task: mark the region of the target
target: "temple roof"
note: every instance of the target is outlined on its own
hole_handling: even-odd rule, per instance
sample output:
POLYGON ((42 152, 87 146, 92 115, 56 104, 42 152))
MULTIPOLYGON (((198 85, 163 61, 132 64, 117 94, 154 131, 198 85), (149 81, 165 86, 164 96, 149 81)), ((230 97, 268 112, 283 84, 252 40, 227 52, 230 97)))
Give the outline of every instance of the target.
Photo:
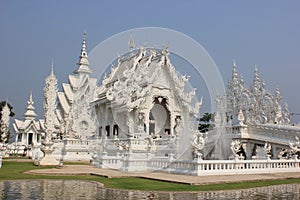
POLYGON ((61 105, 65 113, 69 113, 70 107, 70 106, 66 97, 64 93, 62 92, 58 92, 58 98, 61 105))
POLYGON ((62 86, 63 90, 66 95, 66 96, 71 103, 73 100, 73 94, 72 89, 70 85, 71 84, 63 83, 62 86))
POLYGON ((78 76, 70 75, 68 77, 70 85, 73 87, 71 88, 77 88, 79 84, 79 81, 78 76))
POLYGON ((44 125, 44 120, 35 121, 33 120, 27 120, 23 121, 16 119, 15 120, 15 124, 14 122, 13 127, 16 133, 20 132, 21 131, 27 130, 33 125, 35 129, 39 131, 44 129, 45 128, 44 125))

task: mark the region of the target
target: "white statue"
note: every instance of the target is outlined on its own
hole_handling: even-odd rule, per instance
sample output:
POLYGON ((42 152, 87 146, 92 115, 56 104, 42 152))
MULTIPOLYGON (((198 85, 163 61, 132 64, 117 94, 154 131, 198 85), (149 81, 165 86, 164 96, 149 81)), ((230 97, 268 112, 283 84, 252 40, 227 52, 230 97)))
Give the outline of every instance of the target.
POLYGON ((294 142, 289 142, 290 151, 292 155, 296 155, 299 151, 300 153, 300 142, 298 137, 296 135, 295 139, 296 137, 296 141, 294 142))
POLYGON ((193 141, 192 140, 192 145, 194 149, 194 153, 195 157, 200 158, 200 160, 203 154, 201 152, 203 149, 207 140, 207 135, 204 133, 202 133, 198 130, 196 130, 194 134, 193 141))
POLYGON ((266 142, 264 146, 264 150, 266 154, 270 154, 271 152, 271 144, 267 142, 266 142))
POLYGON ((243 126, 244 124, 244 122, 245 118, 242 110, 240 108, 239 114, 238 112, 238 117, 239 125, 243 126))
POLYGON ((285 155, 283 154, 285 154, 289 151, 287 149, 283 149, 279 152, 278 157, 280 160, 285 159, 287 158, 283 156, 285 155))
POLYGON ((238 140, 233 140, 231 143, 231 148, 230 146, 233 156, 236 156, 237 154, 241 149, 241 142, 238 140))
POLYGON ((124 151, 129 151, 130 147, 129 149, 129 145, 128 142, 123 141, 122 143, 119 138, 114 138, 114 145, 121 151, 126 150, 124 151))

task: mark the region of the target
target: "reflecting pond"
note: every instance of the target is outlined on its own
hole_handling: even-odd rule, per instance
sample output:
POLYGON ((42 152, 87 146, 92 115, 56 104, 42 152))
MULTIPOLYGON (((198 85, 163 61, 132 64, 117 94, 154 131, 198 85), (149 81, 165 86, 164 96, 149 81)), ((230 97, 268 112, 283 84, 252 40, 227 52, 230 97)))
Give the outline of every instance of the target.
POLYGON ((19 180, 15 181, 0 181, 0 199, 10 199, 14 200, 17 199, 96 199, 131 200, 138 200, 142 199, 153 200, 165 200, 169 199, 176 200, 187 199, 191 200, 196 199, 253 199, 257 200, 266 199, 300 199, 300 184, 281 185, 241 190, 218 191, 204 192, 162 192, 140 191, 135 191, 111 189, 104 188, 102 184, 94 182, 66 180, 19 180))

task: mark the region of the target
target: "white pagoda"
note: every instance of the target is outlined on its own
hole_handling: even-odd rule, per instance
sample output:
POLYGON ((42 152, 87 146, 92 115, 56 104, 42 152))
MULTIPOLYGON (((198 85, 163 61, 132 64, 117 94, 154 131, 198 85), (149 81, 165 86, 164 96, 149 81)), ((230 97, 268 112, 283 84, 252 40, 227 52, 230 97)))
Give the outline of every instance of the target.
POLYGON ((32 94, 31 92, 30 94, 28 104, 26 111, 24 115, 25 119, 23 120, 15 119, 13 126, 16 135, 15 140, 15 142, 9 146, 11 150, 14 154, 22 154, 33 159, 37 156, 37 157, 41 155, 41 153, 39 149, 41 145, 42 139, 45 135, 45 129, 44 122, 46 122, 42 119, 38 120, 36 120, 36 116, 32 94))

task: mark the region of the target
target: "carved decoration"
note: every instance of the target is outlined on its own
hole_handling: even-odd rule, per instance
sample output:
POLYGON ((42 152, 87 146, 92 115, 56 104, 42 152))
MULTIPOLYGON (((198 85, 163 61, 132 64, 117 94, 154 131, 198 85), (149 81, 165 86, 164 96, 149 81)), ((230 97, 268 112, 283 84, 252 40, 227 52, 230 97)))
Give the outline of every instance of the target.
POLYGON ((3 142, 3 145, 7 142, 8 138, 9 126, 10 118, 9 114, 10 116, 10 110, 7 104, 7 102, 3 108, 2 107, 1 116, 2 114, 1 121, 1 133, 0 133, 2 144, 3 142))
POLYGON ((57 86, 57 79, 53 71, 53 65, 49 76, 45 79, 44 96, 45 99, 44 104, 44 110, 46 133, 45 142, 50 142, 52 138, 52 135, 55 129, 55 125, 54 120, 56 117, 55 111, 56 107, 57 91, 58 91, 57 86))
POLYGON ((233 156, 236 156, 237 154, 241 149, 241 145, 242 145, 240 141, 238 140, 233 140, 231 143, 230 149, 231 149, 233 156))
POLYGON ((299 151, 300 153, 300 142, 298 137, 297 136, 295 137, 296 141, 294 142, 289 142, 290 151, 291 155, 296 155, 299 151))
POLYGON ((245 125, 254 124, 274 124, 272 123, 288 125, 290 122, 290 116, 289 111, 287 105, 282 111, 281 104, 282 97, 278 88, 276 90, 274 95, 271 94, 266 87, 265 83, 261 81, 258 72, 257 67, 255 67, 254 74, 253 83, 248 87, 245 86, 243 77, 239 77, 237 69, 235 61, 233 65, 232 80, 227 84, 226 91, 226 100, 227 104, 226 106, 221 103, 225 98, 217 97, 217 105, 218 111, 226 107, 226 113, 229 118, 233 117, 237 118, 240 125, 245 124, 245 125), (240 110, 243 110, 244 120, 238 120, 242 118, 240 110))
POLYGON ((199 158, 203 157, 202 156, 202 151, 204 147, 207 140, 207 135, 204 133, 202 133, 198 130, 197 129, 194 133, 192 144, 192 145, 194 149, 194 155, 199 158))

